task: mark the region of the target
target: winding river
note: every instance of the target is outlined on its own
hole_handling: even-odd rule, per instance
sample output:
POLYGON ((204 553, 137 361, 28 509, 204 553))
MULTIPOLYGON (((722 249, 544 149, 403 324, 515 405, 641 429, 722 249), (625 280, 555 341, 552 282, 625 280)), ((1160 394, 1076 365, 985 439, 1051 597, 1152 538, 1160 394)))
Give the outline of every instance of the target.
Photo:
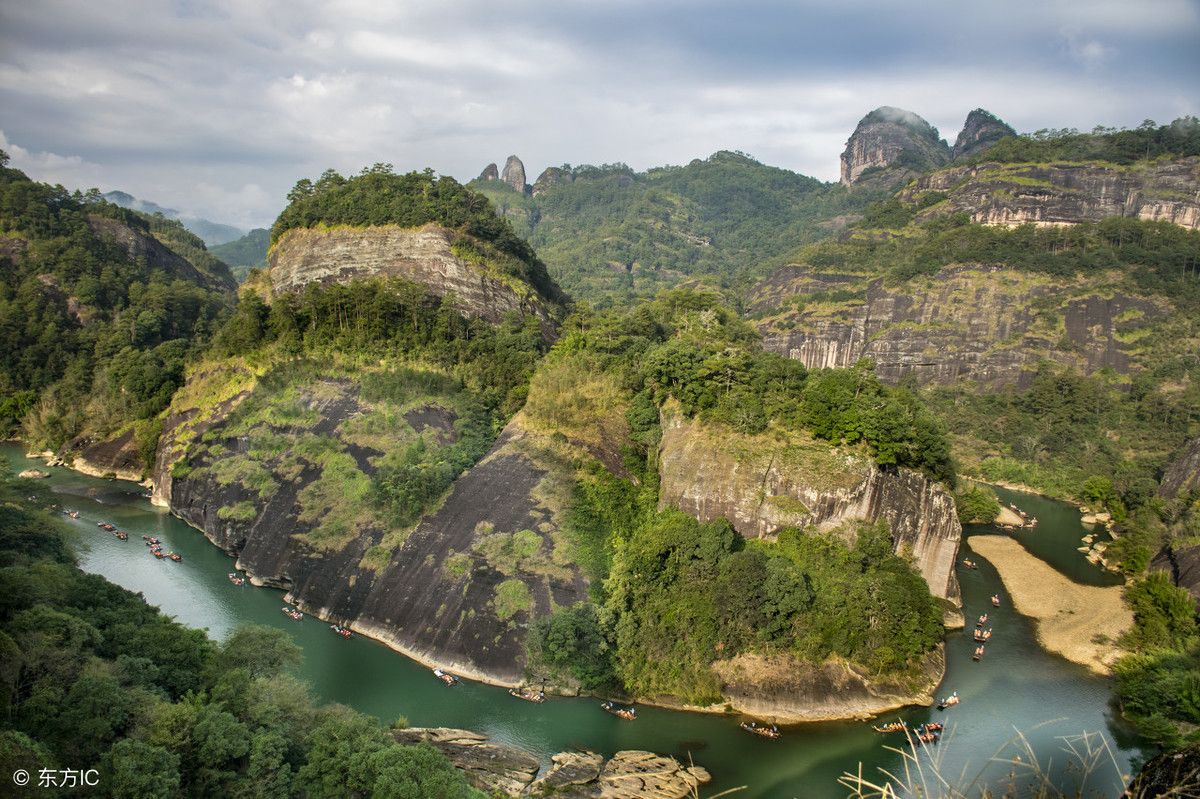
MULTIPOLYGON (((841 773, 863 767, 864 776, 877 777, 881 768, 900 773, 901 756, 885 748, 902 740, 873 733, 869 724, 857 722, 822 723, 789 728, 781 741, 762 740, 740 731, 734 718, 642 707, 637 722, 623 722, 599 710, 596 699, 553 698, 540 706, 512 699, 503 689, 468 683, 447 690, 424 667, 364 637, 343 640, 316 618, 293 622, 281 613, 281 592, 229 583, 232 561, 198 531, 150 504, 139 485, 91 478, 60 468, 50 468, 51 476, 37 485, 56 494, 58 503, 76 510, 80 566, 138 593, 184 624, 204 628, 217 639, 245 621, 287 629, 304 651, 300 673, 321 700, 344 703, 389 722, 402 715, 414 726, 463 727, 527 749, 546 759, 558 750, 585 749, 609 753, 622 749, 646 749, 693 759, 714 775, 704 795, 735 786, 749 786, 738 797, 761 799, 844 797, 849 791, 837 783, 841 773), (152 534, 183 556, 182 563, 155 560, 142 547, 141 535, 152 534), (131 534, 126 543, 97 528, 98 521, 111 521, 131 534)), ((967 617, 989 612, 995 632, 983 662, 972 663, 970 635, 960 631, 947 635, 948 673, 940 693, 959 692, 963 704, 946 712, 916 707, 899 714, 912 725, 935 717, 947 724, 947 733, 937 749, 917 754, 924 770, 937 758, 941 772, 957 784, 1000 784, 1014 767, 1005 761, 1020 753, 1011 743, 1018 729, 1053 772, 1066 767, 1065 740, 1087 732, 1107 740, 1113 752, 1087 781, 1085 796, 1115 797, 1122 788, 1121 776, 1140 763, 1144 751, 1111 706, 1109 682, 1040 648, 1030 622, 1007 607, 990 608, 987 597, 1004 591, 992 566, 979 558, 978 570, 958 570, 967 617)), ((1004 502, 1013 501, 1041 519, 1037 530, 1013 533, 1033 552, 1076 581, 1112 582, 1076 551, 1082 531, 1076 509, 1044 498, 1000 490, 1004 502)), ((3 445, 4 458, 18 471, 41 463, 25 459, 17 446, 3 445)), ((966 533, 997 532, 993 527, 976 527, 966 533)), ((968 537, 962 554, 972 556, 968 537)))

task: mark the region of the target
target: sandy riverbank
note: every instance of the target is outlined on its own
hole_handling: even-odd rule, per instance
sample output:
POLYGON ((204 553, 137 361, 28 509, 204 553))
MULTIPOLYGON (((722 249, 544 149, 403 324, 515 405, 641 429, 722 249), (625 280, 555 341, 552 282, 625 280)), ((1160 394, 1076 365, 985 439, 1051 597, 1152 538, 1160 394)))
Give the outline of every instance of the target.
POLYGON ((1046 649, 1101 674, 1108 674, 1120 651, 1114 642, 1132 623, 1132 614, 1122 601, 1122 586, 1097 587, 1075 583, 1023 548, 1016 540, 1002 536, 971 536, 970 547, 995 566, 1018 612, 1035 620, 1039 640, 1046 649), (1104 636, 1107 643, 1095 643, 1096 636, 1104 636))

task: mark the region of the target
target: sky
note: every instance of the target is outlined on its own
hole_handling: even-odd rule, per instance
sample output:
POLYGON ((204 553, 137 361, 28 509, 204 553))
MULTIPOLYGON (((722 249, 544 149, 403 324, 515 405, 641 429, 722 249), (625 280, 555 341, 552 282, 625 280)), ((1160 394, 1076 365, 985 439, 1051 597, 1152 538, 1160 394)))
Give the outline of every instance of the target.
POLYGON ((725 148, 748 152, 760 161, 827 180, 837 180, 839 154, 858 120, 873 107, 892 104, 923 115, 951 144, 971 108, 985 107, 1022 132, 1060 127, 1128 126, 1200 113, 1200 0, 906 0, 817 0, 720 2, 455 0, 422 3, 379 0, 0 0, 0 146, 30 177, 75 188, 119 189, 189 214, 246 228, 271 224, 295 181, 332 167, 347 175, 375 162, 390 162, 400 171, 429 168, 465 181, 514 152, 523 159, 530 183, 547 165, 624 162, 636 168, 685 163, 725 148))

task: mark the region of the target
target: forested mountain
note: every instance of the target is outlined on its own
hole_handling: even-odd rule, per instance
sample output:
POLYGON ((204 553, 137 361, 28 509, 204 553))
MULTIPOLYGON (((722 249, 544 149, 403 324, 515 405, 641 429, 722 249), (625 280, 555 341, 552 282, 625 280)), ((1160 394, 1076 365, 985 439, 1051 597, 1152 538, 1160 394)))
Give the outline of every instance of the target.
POLYGON ((235 241, 244 235, 244 230, 230 225, 214 222, 200 217, 184 216, 175 209, 165 207, 151 201, 141 199, 122 191, 111 191, 103 193, 103 198, 113 204, 150 216, 160 215, 169 220, 178 220, 184 228, 198 237, 210 247, 235 241))
POLYGON ((210 252, 231 266, 231 271, 240 282, 245 279, 251 269, 265 267, 270 237, 269 231, 263 228, 255 228, 240 238, 211 247, 210 252))
POLYGON ((684 166, 661 167, 639 173, 622 164, 595 166, 563 166, 545 170, 529 195, 500 180, 477 180, 468 185, 485 195, 538 252, 557 281, 576 298, 605 306, 653 296, 659 291, 700 275, 723 286, 740 287, 762 267, 806 242, 837 233, 846 219, 879 195, 877 189, 865 188, 852 191, 758 162, 745 154, 723 151, 684 166))
POLYGON ((0 255, 4 265, 0 299, 0 420, 9 435, 20 428, 29 447, 54 450, 83 432, 103 438, 125 433, 147 459, 152 455, 158 432, 155 418, 182 383, 185 362, 204 348, 213 329, 231 304, 234 282, 226 265, 206 252, 205 244, 175 221, 141 215, 106 202, 95 192, 82 195, 29 180, 22 172, 4 166, 0 168, 0 255))

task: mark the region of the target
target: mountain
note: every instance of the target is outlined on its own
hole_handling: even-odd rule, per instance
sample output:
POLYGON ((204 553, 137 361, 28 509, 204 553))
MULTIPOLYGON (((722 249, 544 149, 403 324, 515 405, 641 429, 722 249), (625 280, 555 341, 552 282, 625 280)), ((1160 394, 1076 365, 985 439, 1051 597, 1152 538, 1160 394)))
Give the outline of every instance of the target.
POLYGON ((182 382, 187 358, 205 347, 210 333, 231 305, 235 284, 226 265, 207 252, 202 241, 174 221, 126 210, 93 195, 84 196, 36 182, 0 161, 0 262, 4 263, 0 321, 0 423, 10 436, 19 424, 27 447, 38 450, 61 450, 68 457, 117 436, 94 469, 83 456, 76 466, 102 473, 141 474, 158 438, 156 417, 182 382))
POLYGON ((952 159, 956 161, 980 155, 1002 139, 1017 136, 1016 131, 997 117, 984 109, 976 108, 969 113, 959 134, 956 139, 952 152, 952 159))
POLYGON ((859 182, 865 175, 889 167, 901 167, 914 172, 922 172, 945 164, 950 160, 951 150, 932 125, 913 112, 885 105, 872 111, 862 118, 851 135, 841 156, 841 183, 848 186, 859 182))
POLYGON ((231 266, 231 270, 239 282, 245 279, 250 269, 265 267, 270 238, 269 231, 263 228, 256 228, 238 239, 211 247, 210 252, 231 266))
POLYGON ((758 162, 742 153, 720 152, 684 166, 659 167, 640 174, 624 165, 549 167, 540 174, 529 195, 486 173, 469 185, 489 198, 503 216, 534 246, 558 282, 577 299, 603 304, 628 302, 654 296, 658 291, 698 277, 740 287, 766 262, 789 253, 802 244, 834 233, 872 200, 883 196, 874 186, 848 190, 758 162))
POLYGON ((177 210, 161 206, 151 201, 142 200, 122 191, 117 190, 103 193, 104 199, 116 205, 150 215, 161 214, 168 219, 177 219, 183 223, 184 227, 202 239, 207 246, 224 244, 235 240, 245 235, 245 231, 236 227, 211 221, 203 218, 181 216, 177 210))

